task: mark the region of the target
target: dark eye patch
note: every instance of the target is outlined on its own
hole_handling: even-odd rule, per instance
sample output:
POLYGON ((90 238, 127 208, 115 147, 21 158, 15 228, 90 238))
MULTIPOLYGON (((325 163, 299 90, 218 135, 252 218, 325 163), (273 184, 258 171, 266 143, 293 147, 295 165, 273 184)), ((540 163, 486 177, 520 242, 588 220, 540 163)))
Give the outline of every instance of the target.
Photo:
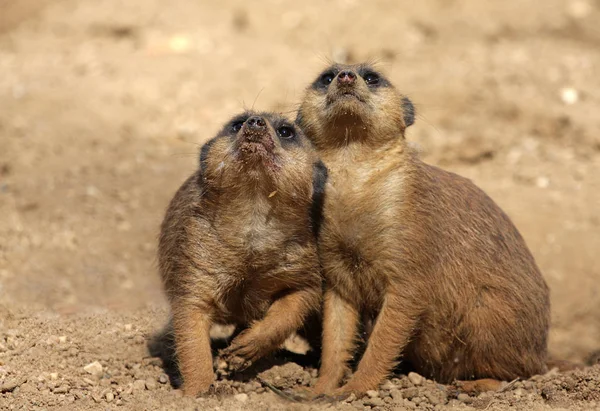
POLYGON ((332 68, 325 71, 315 80, 311 86, 312 89, 326 90, 331 83, 332 83, 336 76, 339 70, 334 68, 332 68))
POLYGON ((326 73, 325 73, 321 76, 319 80, 322 85, 327 86, 334 80, 335 76, 335 74, 331 71, 326 73))
POLYGON ((377 73, 373 72, 366 72, 363 76, 364 79, 368 86, 377 86, 379 83, 380 77, 377 73))
POLYGON ((293 127, 284 125, 278 128, 277 131, 278 136, 282 139, 291 139, 295 137, 295 131, 293 127))
POLYGON ((249 114, 245 113, 235 117, 228 122, 224 127, 220 134, 221 135, 228 135, 237 134, 242 127, 245 122, 250 116, 249 114))
POLYGON ((370 88, 387 87, 391 86, 388 80, 376 71, 367 66, 363 66, 358 69, 358 74, 362 77, 365 82, 370 88))
POLYGON ((300 140, 299 136, 300 132, 298 128, 294 124, 290 124, 287 120, 282 119, 272 123, 276 133, 281 143, 282 147, 286 148, 291 145, 296 145, 300 144, 300 140))
POLYGON ((243 121, 237 121, 231 124, 231 130, 235 133, 239 132, 239 131, 242 127, 244 123, 243 121))

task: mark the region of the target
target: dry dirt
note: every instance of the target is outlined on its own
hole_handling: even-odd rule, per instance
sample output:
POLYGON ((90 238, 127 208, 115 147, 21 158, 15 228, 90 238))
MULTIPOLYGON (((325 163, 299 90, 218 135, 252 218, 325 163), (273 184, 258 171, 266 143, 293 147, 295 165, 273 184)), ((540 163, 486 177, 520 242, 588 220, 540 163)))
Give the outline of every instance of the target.
POLYGON ((170 385, 160 360, 149 355, 145 343, 169 316, 155 266, 156 235, 166 204, 184 178, 196 168, 198 145, 213 135, 224 121, 244 107, 293 112, 305 86, 329 59, 377 60, 395 84, 415 101, 420 115, 407 138, 420 147, 426 160, 471 178, 497 201, 520 227, 551 288, 553 310, 550 352, 554 358, 589 362, 600 347, 600 178, 600 0, 519 0, 488 2, 472 0, 370 1, 343 0, 290 2, 281 0, 254 2, 227 0, 216 2, 184 0, 0 0, 0 409, 223 409, 474 409, 600 409, 600 365, 564 374, 553 373, 508 385, 502 392, 470 397, 414 376, 392 379, 373 397, 339 403, 293 404, 278 397, 259 381, 285 388, 310 384, 317 371, 280 358, 262 365, 262 380, 250 374, 221 382, 215 394, 199 399, 182 398, 170 385))

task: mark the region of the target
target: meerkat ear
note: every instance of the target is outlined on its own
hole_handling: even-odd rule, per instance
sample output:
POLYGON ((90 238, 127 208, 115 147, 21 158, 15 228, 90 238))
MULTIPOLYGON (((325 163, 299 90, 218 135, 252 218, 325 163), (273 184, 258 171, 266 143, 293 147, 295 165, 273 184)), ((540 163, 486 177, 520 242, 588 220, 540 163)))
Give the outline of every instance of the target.
POLYGON ((200 156, 200 165, 201 175, 203 179, 205 176, 207 165, 207 159, 209 151, 213 143, 215 142, 216 138, 213 138, 207 142, 201 147, 200 156))
POLYGON ((317 237, 318 235, 323 218, 323 209, 325 197, 325 187, 328 176, 328 170, 322 161, 318 160, 313 166, 313 191, 311 208, 310 212, 310 216, 313 232, 317 237))
POLYGON ((301 126, 303 121, 303 117, 301 112, 302 111, 298 110, 296 118, 294 122, 297 126, 301 126))
POLYGON ((402 106, 405 126, 408 127, 414 124, 415 118, 415 108, 413 104, 407 97, 403 97, 402 100, 402 106))

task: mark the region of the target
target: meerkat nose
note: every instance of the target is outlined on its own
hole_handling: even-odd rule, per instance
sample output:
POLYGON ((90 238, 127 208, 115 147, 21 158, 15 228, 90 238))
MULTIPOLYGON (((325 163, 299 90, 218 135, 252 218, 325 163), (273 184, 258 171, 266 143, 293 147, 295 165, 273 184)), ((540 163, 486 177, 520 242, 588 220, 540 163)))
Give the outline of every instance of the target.
POLYGON ((346 84, 348 85, 353 84, 356 78, 356 74, 352 71, 348 70, 343 70, 345 71, 341 71, 338 75, 338 82, 342 84, 346 84))
POLYGON ((246 123, 247 123, 248 130, 249 129, 253 131, 261 131, 265 129, 266 129, 266 124, 265 120, 261 117, 257 116, 253 116, 248 119, 246 123))

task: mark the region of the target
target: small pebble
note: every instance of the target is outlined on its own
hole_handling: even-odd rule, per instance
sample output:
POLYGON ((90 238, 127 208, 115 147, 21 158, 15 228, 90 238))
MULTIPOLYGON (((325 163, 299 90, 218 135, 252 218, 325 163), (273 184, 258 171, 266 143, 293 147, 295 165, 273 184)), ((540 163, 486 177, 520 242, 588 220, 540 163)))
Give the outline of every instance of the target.
POLYGON ((417 408, 417 404, 416 404, 410 400, 406 399, 404 401, 404 406, 407 408, 411 409, 415 409, 417 408))
POLYGON ((151 390, 152 390, 156 389, 157 385, 156 381, 152 378, 148 378, 147 380, 146 378, 145 385, 146 389, 151 390))
POLYGON ((46 344, 49 345, 54 345, 58 343, 59 341, 59 337, 52 335, 53 336, 49 336, 46 340, 46 344))
POLYGON ((134 381, 133 386, 133 390, 136 391, 141 391, 145 390, 146 386, 146 381, 144 380, 139 379, 139 380, 134 381))
POLYGON ((239 402, 244 403, 248 400, 248 395, 244 393, 240 393, 233 396, 234 399, 239 402))
POLYGON ((373 398, 369 398, 365 400, 364 401, 364 405, 372 406, 376 407, 377 406, 384 406, 385 404, 385 402, 380 398, 377 397, 373 398))
POLYGON ((416 386, 418 386, 422 384, 424 380, 424 377, 416 373, 412 372, 411 371, 408 375, 408 379, 416 386))
POLYGON ((389 380, 387 380, 381 385, 381 389, 390 391, 398 387, 394 384, 389 380))
POLYGON ((57 388, 55 388, 53 392, 56 394, 64 394, 68 392, 69 391, 69 387, 66 385, 62 385, 57 388))
POLYGON ((97 361, 96 361, 89 364, 84 367, 84 370, 88 373, 95 376, 101 376, 103 372, 103 368, 101 364, 97 361))
POLYGON ((536 179, 536 183, 537 187, 542 188, 546 188, 550 185, 550 181, 547 177, 541 176, 536 179))
POLYGON ((563 102, 564 103, 568 105, 572 105, 578 102, 579 100, 579 92, 575 89, 571 87, 564 87, 566 88, 562 88, 560 92, 561 98, 563 102))
POLYGON ((431 392, 426 392, 424 395, 426 399, 427 399, 429 403, 435 406, 441 403, 441 399, 438 396, 431 392))
POLYGON ((417 396, 418 396, 418 389, 414 387, 410 388, 404 389, 402 394, 404 398, 412 399, 413 398, 417 396))
POLYGON ((105 397, 107 402, 111 403, 114 399, 114 394, 110 391, 106 393, 105 397))
POLYGON ((57 380, 59 375, 57 372, 52 372, 54 373, 50 373, 49 376, 51 380, 57 380))
POLYGON ((369 390, 365 393, 371 398, 375 398, 380 396, 379 395, 378 391, 373 390, 369 390))
POLYGON ((464 402, 470 402, 471 399, 469 395, 465 393, 460 393, 457 397, 458 400, 464 402))
POLYGON ((66 343, 67 341, 67 337, 65 336, 62 336, 58 337, 59 344, 60 343, 66 343))
POLYGON ((132 324, 126 324, 125 323, 124 328, 126 331, 131 331, 132 329, 132 324))
POLYGON ((344 402, 349 403, 350 403, 356 400, 356 395, 353 393, 351 393, 344 401, 344 402))
POLYGON ((15 393, 18 389, 18 387, 27 382, 27 378, 23 377, 20 378, 16 379, 18 378, 7 380, 5 380, 4 383, 0 384, 0 393, 10 392, 15 391, 15 393))
POLYGON ((396 404, 401 404, 403 403, 404 399, 402 392, 399 390, 396 389, 391 391, 392 402, 396 404))
POLYGON ((257 391, 260 387, 261 389, 261 384, 257 381, 253 381, 255 382, 250 382, 245 384, 243 388, 244 388, 244 392, 248 393, 251 392, 257 391))
POLYGON ((167 375, 163 373, 163 374, 160 375, 158 379, 159 383, 164 384, 168 383, 169 379, 167 375))

